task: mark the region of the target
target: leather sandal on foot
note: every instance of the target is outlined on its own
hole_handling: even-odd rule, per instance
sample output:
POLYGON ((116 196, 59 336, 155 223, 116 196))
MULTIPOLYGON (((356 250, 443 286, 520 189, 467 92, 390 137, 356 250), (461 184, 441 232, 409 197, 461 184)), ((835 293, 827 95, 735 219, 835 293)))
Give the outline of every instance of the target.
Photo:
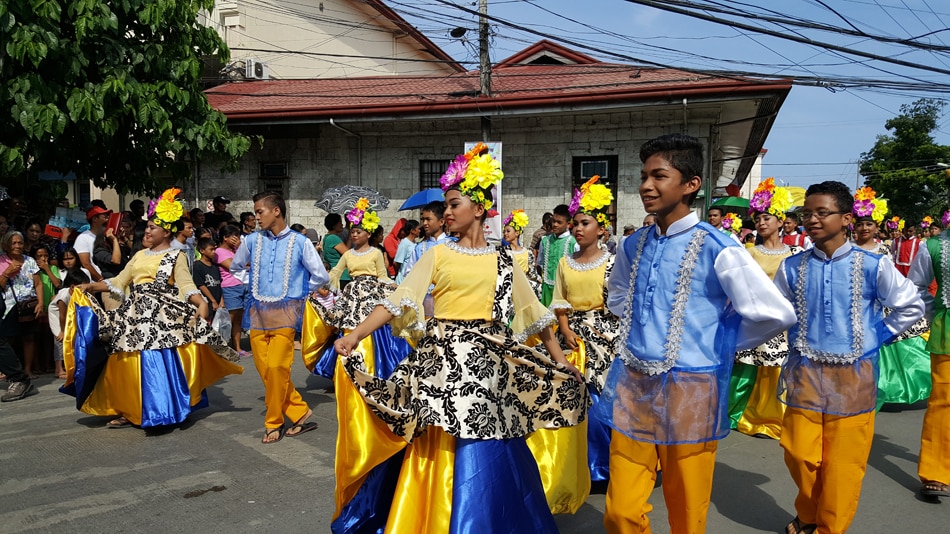
POLYGON ((107 423, 106 427, 111 429, 118 428, 122 428, 132 426, 132 423, 128 419, 124 417, 120 417, 111 421, 107 423))
POLYGON ((801 522, 800 518, 796 516, 786 527, 785 530, 787 534, 813 534, 817 528, 817 524, 805 524, 801 522))
POLYGON ((307 432, 309 432, 318 428, 318 424, 315 422, 307 422, 308 419, 313 416, 313 410, 309 410, 301 419, 297 421, 287 430, 286 435, 289 437, 296 437, 307 432))
POLYGON ((938 497, 950 497, 950 486, 937 482, 927 482, 922 485, 920 491, 921 495, 925 497, 935 498, 938 497))
POLYGON ((279 428, 273 429, 265 429, 265 433, 262 439, 262 444, 272 444, 280 441, 285 435, 285 431, 283 427, 279 428), (276 433, 276 438, 271 437, 276 433))

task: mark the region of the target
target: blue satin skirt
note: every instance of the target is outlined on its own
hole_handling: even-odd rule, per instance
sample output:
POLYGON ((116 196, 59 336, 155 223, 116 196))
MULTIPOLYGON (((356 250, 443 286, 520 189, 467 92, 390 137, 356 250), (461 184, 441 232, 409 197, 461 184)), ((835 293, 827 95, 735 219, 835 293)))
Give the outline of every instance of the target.
MULTIPOLYGON (((375 375, 380 378, 388 378, 399 363, 408 356, 412 349, 411 345, 404 339, 394 336, 390 325, 386 324, 371 333, 374 348, 373 352, 375 375)), ((313 373, 332 380, 338 359, 338 355, 332 343, 328 343, 323 350, 313 368, 313 373)), ((337 339, 348 332, 337 334, 333 339, 337 339)))

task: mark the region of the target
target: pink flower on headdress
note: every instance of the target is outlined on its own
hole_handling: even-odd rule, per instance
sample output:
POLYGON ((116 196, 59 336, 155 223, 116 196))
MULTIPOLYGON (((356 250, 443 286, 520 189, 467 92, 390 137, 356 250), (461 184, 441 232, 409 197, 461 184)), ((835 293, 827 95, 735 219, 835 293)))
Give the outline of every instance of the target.
POLYGON ((941 221, 942 221, 942 225, 946 228, 946 227, 950 226, 950 211, 945 211, 942 216, 941 221))
POLYGON ((755 193, 750 201, 750 206, 751 210, 757 213, 763 213, 770 207, 773 194, 773 192, 768 190, 762 190, 755 193))
POLYGON ((580 202, 583 194, 580 190, 575 188, 573 196, 571 202, 569 206, 569 212, 572 216, 576 214, 580 208, 580 202))
POLYGON ((853 212, 855 216, 860 217, 870 217, 874 211, 875 207, 873 200, 856 200, 854 203, 853 212))
POLYGON ((454 161, 450 163, 446 171, 440 179, 440 184, 443 191, 446 191, 453 186, 463 181, 468 168, 468 159, 463 155, 459 155, 454 161))
POLYGON ((358 225, 362 222, 364 211, 355 208, 346 213, 346 218, 350 223, 354 225, 358 225))
POLYGON ((150 199, 147 210, 147 217, 150 219, 154 217, 159 200, 160 199, 150 199))
POLYGON ((504 220, 502 226, 507 226, 512 222, 514 215, 513 213, 509 213, 509 214, 504 220))

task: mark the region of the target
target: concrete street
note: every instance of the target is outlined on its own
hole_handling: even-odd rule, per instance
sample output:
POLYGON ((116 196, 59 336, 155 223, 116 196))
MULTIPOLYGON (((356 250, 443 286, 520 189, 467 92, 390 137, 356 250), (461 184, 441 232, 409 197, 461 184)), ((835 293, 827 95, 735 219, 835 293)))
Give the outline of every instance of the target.
MULTIPOLYGON (((334 396, 325 391, 330 382, 308 374, 297 359, 293 378, 314 411, 321 428, 297 438, 285 438, 277 444, 262 445, 263 387, 250 359, 244 359, 245 375, 229 377, 208 391, 212 406, 194 414, 185 427, 159 436, 148 436, 137 428, 105 429, 108 418, 91 417, 76 411, 74 399, 57 392, 60 382, 47 374, 36 382, 41 394, 17 402, 0 404, 0 532, 196 532, 201 533, 328 532, 333 508, 333 460, 336 423, 334 396)), ((937 505, 917 498, 916 463, 923 409, 878 414, 875 441, 856 519, 851 533, 906 533, 945 532, 950 518, 950 498, 937 505)), ((794 486, 784 465, 778 442, 733 433, 720 444, 707 532, 714 533, 780 532, 793 515, 794 486)), ((557 519, 563 533, 600 533, 604 498, 601 490, 575 516, 561 516, 557 519)), ((654 533, 669 532, 660 487, 652 495, 654 533)))

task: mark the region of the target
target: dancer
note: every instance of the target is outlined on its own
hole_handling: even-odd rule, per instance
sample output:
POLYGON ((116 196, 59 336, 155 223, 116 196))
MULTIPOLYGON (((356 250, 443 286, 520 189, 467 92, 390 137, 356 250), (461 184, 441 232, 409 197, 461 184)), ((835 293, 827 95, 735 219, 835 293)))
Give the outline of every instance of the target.
MULTIPOLYGON (((786 333, 782 332, 766 342, 749 350, 738 352, 732 374, 730 392, 730 420, 732 428, 751 436, 764 436, 774 439, 780 438, 784 406, 775 396, 782 364, 788 352, 786 333)), ((786 212, 792 203, 792 194, 787 188, 775 186, 773 178, 769 178, 759 184, 750 202, 757 231, 763 243, 748 250, 753 259, 772 281, 782 261, 800 250, 797 246, 790 246, 782 242, 779 232, 786 212)))
MULTIPOLYGON (((602 249, 599 244, 608 223, 606 211, 613 199, 610 188, 597 183, 599 176, 595 176, 574 193, 570 208, 573 215, 573 236, 580 248, 578 252, 563 256, 558 265, 551 309, 558 316, 558 341, 571 352, 566 357, 584 376, 594 404, 599 402, 607 370, 616 353, 616 341, 619 331, 619 319, 605 310, 606 284, 614 263, 614 255, 602 249)), ((589 492, 591 481, 604 482, 608 481, 610 428, 601 421, 593 420, 571 428, 552 431, 540 430, 528 437, 528 444, 538 461, 548 501, 553 513, 575 513, 584 502, 589 492)))
POLYGON ((899 274, 888 257, 875 255, 856 247, 845 238, 848 226, 852 221, 853 199, 846 184, 830 181, 809 186, 801 216, 814 247, 785 260, 776 275, 775 285, 795 307, 797 322, 789 330, 789 354, 780 374, 779 396, 786 405, 780 444, 785 451, 785 462, 799 490, 795 503, 797 515, 785 528, 789 534, 804 532, 845 533, 855 515, 874 431, 874 418, 877 393, 878 352, 881 345, 892 340, 923 316, 924 307, 913 284, 899 274), (884 318, 881 305, 892 308, 892 313, 884 318))
POLYGON ((180 190, 174 187, 164 192, 150 216, 146 231, 151 247, 137 253, 115 278, 77 286, 81 290, 72 292, 63 342, 67 379, 60 391, 76 397, 76 408, 87 414, 117 416, 107 424, 108 429, 135 425, 146 429, 182 423, 194 409, 208 405, 204 389, 229 374, 242 374, 243 368, 227 360, 237 360, 237 355, 204 319, 208 306, 194 285, 184 255, 170 247, 171 235, 181 226, 184 209, 176 198, 180 190), (88 292, 108 291, 123 302, 117 309, 106 312, 88 292))
POLYGON ((255 365, 264 383, 266 413, 262 443, 269 444, 280 441, 284 436, 294 437, 317 428, 317 423, 309 421, 313 413, 292 384, 290 372, 294 354, 294 337, 300 328, 307 296, 328 282, 329 276, 315 249, 306 237, 290 229, 286 222, 287 209, 283 197, 277 192, 267 191, 253 195, 254 211, 261 229, 245 238, 232 260, 230 270, 232 274, 248 265, 249 280, 242 327, 250 331, 250 342, 255 365), (293 424, 284 432, 284 421, 285 415, 293 424))
POLYGON ((730 432, 727 408, 729 378, 736 350, 759 345, 794 323, 794 312, 742 246, 710 225, 699 221, 691 206, 702 186, 703 150, 699 140, 682 134, 670 134, 646 142, 639 151, 643 166, 639 191, 646 211, 657 215, 655 225, 644 227, 625 240, 608 282, 608 309, 621 318, 617 357, 609 369, 601 400, 590 413, 613 427, 604 525, 610 533, 650 532, 648 499, 654 488, 658 462, 663 472, 663 489, 672 533, 703 532, 710 500, 717 443, 730 432))
POLYGON ((482 225, 492 201, 490 187, 502 179, 501 169, 481 144, 455 160, 441 180, 447 201, 446 223, 460 238, 435 246, 420 258, 402 285, 350 333, 334 343, 350 380, 347 388, 338 380, 337 395, 360 394, 369 410, 354 411, 340 423, 340 438, 349 441, 352 454, 337 472, 337 511, 332 529, 336 532, 366 531, 407 532, 557 532, 545 500, 537 466, 525 444, 524 436, 537 429, 575 425, 583 419, 588 397, 575 369, 567 363, 549 328, 555 318, 534 297, 520 268, 515 268, 507 253, 487 245, 482 225), (388 380, 377 379, 358 344, 370 333, 392 319, 395 331, 419 339, 416 350, 396 368, 388 380), (537 332, 554 359, 516 342, 537 332), (422 301, 432 284, 435 317, 426 324, 422 323, 422 301), (388 483, 374 483, 384 477, 376 467, 383 465, 387 468, 388 483), (386 462, 391 458, 403 461, 401 469, 386 462), (393 495, 391 501, 378 495, 393 495))
MULTIPOLYGON (((395 288, 388 274, 382 252, 369 244, 370 235, 379 227, 379 216, 370 207, 367 199, 361 198, 345 216, 350 225, 350 239, 352 247, 345 252, 338 263, 329 273, 331 290, 339 292, 342 272, 349 271, 350 280, 331 307, 324 306, 315 295, 311 297, 305 312, 301 343, 301 352, 305 363, 315 374, 333 379, 337 363, 337 353, 328 342, 349 332, 367 318, 379 301, 388 297, 395 288)), ((392 338, 390 326, 384 325, 379 331, 381 343, 374 345, 378 350, 373 351, 377 376, 387 378, 398 363, 410 352, 411 348, 404 339, 392 338)))
POLYGON ((516 264, 520 266, 527 276, 529 273, 532 262, 532 255, 530 251, 522 245, 520 240, 525 227, 529 224, 529 219, 523 210, 514 210, 503 220, 503 236, 508 245, 509 252, 516 264))
MULTIPOLYGON (((918 470, 918 475, 922 485, 919 493, 926 498, 950 497, 950 329, 947 325, 950 307, 950 238, 946 229, 936 237, 929 239, 915 259, 910 272, 910 278, 918 288, 919 294, 926 304, 928 315, 933 318, 930 336, 926 347, 931 357, 932 388, 923 424, 918 470), (936 297, 930 294, 928 288, 935 279, 937 283, 936 297)), ((943 226, 950 228, 950 210, 942 215, 943 226)))
MULTIPOLYGON (((885 404, 913 404, 930 396, 931 388, 931 358, 926 346, 930 326, 927 317, 923 317, 898 336, 894 342, 882 345, 880 349, 877 406, 878 411, 885 404)), ((879 255, 891 257, 891 248, 875 240, 879 227, 888 211, 886 199, 878 198, 875 191, 869 187, 859 188, 854 197, 854 245, 879 255)), ((884 309, 885 317, 891 310, 884 309)))

